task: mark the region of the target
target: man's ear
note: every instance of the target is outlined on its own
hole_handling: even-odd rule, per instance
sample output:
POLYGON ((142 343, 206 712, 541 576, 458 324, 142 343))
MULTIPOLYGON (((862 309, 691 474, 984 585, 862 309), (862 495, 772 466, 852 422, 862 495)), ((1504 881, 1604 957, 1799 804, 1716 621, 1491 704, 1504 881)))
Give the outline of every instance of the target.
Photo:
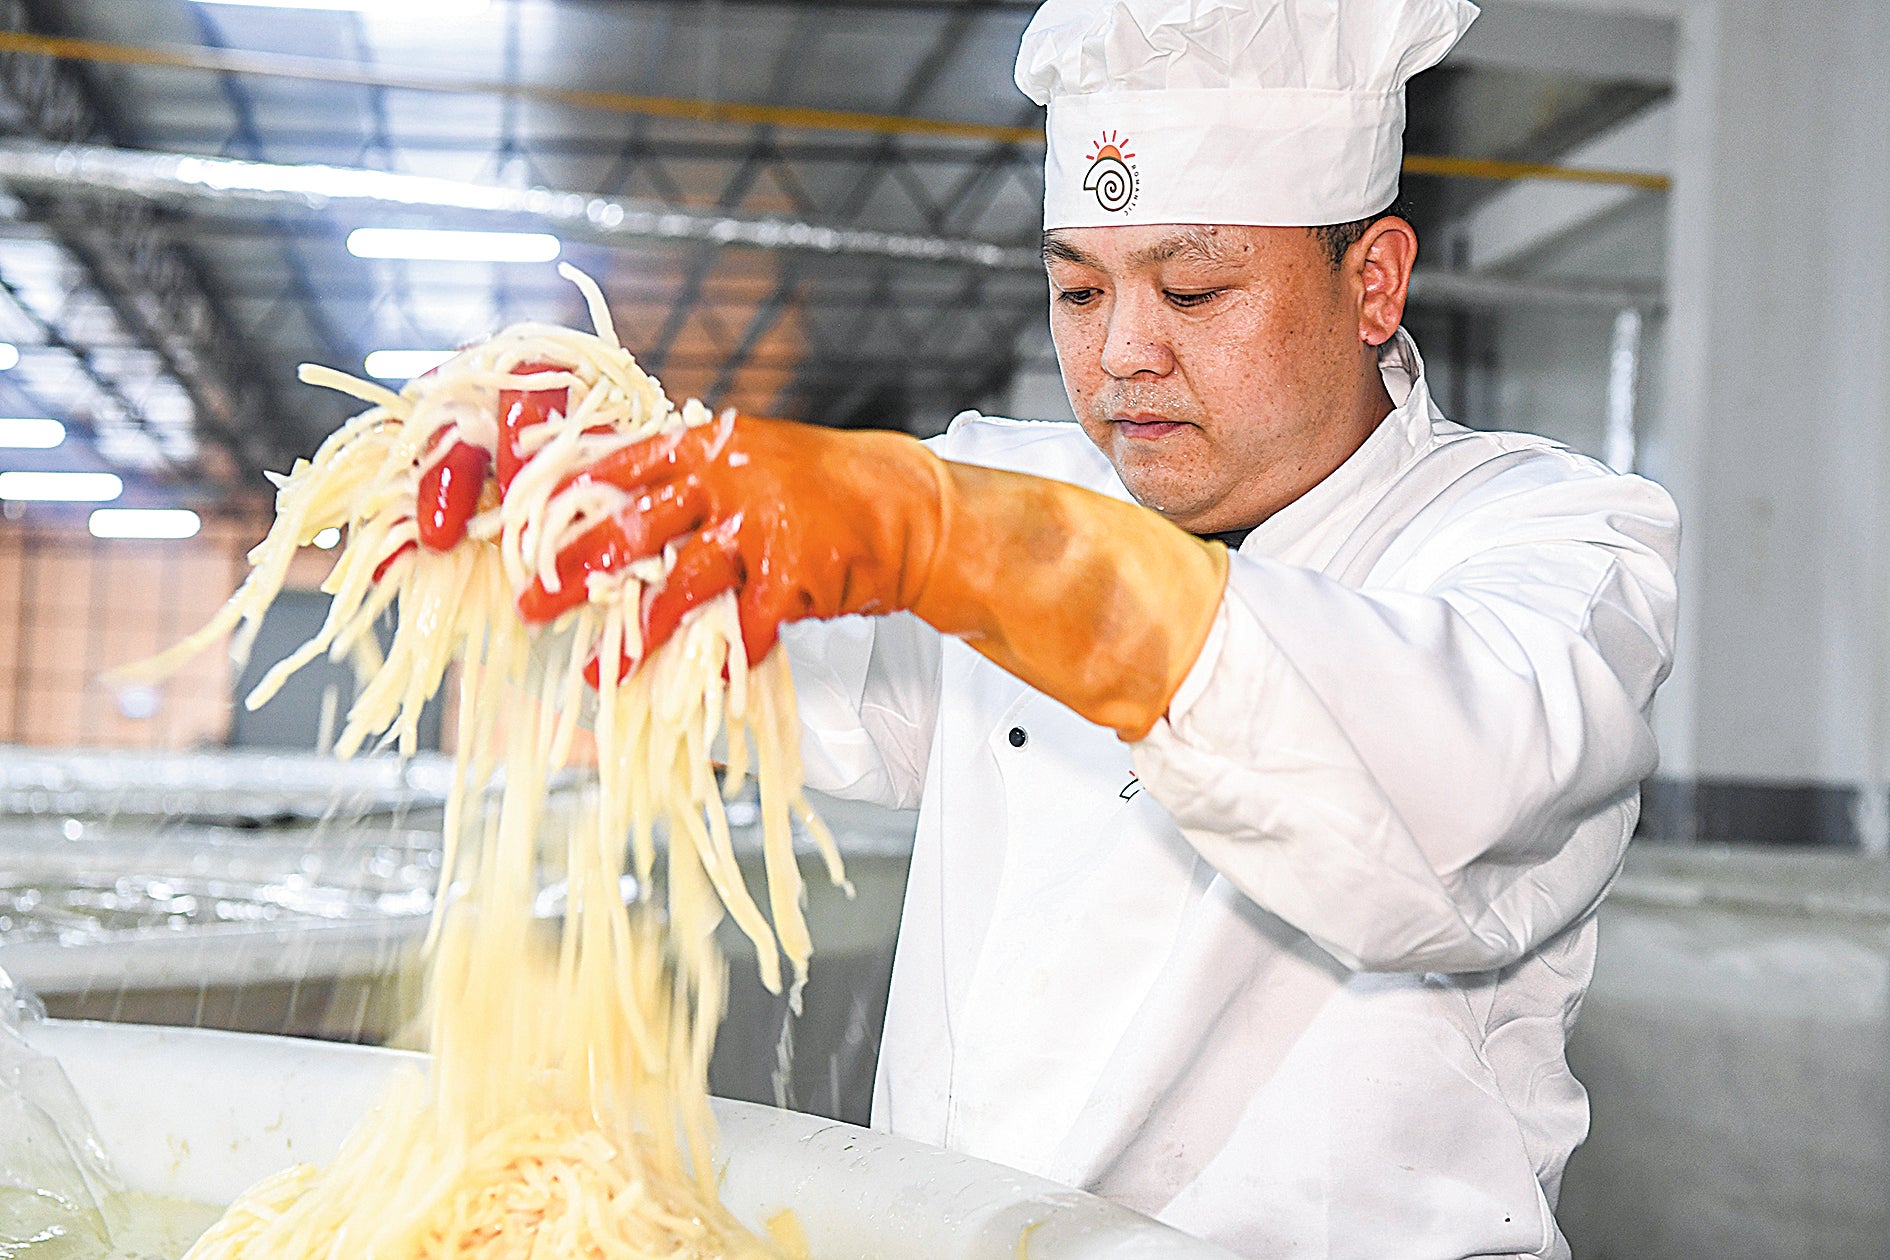
POLYGON ((1347 253, 1344 266, 1358 297, 1360 338, 1366 345, 1380 346, 1390 339, 1401 324, 1418 247, 1415 229, 1405 220, 1396 216, 1386 216, 1373 222, 1347 253))

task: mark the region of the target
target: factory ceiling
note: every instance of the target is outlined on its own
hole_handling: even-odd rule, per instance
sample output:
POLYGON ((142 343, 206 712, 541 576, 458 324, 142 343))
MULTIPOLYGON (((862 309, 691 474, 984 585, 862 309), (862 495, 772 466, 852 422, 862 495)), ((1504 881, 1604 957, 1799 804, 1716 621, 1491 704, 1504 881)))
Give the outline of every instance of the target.
MULTIPOLYGON (((215 503, 265 488, 257 474, 308 452, 345 412, 345 403, 294 383, 295 364, 312 360, 359 372, 373 350, 448 350, 520 318, 581 321, 581 301, 550 265, 357 258, 346 240, 359 227, 505 227, 555 232, 566 259, 603 282, 622 338, 676 395, 824 423, 938 431, 955 411, 1000 400, 1015 373, 1044 357, 1045 284, 1033 264, 1041 202, 1040 113, 1009 82, 1015 44, 1034 5, 978 0, 443 0, 460 13, 425 15, 430 0, 391 0, 362 12, 173 0, 0 0, 0 337, 20 348, 19 365, 0 374, 0 408, 60 417, 79 438, 44 466, 113 468, 149 500, 215 503), (210 174, 176 154, 236 160, 210 174)), ((1409 151, 1434 157, 1551 164, 1645 110, 1668 91, 1673 27, 1641 18, 1594 19, 1497 1, 1456 55, 1412 85, 1409 151)), ((1505 188, 1444 163, 1405 181, 1420 233, 1447 241, 1505 188)), ((1517 300, 1517 281, 1454 276, 1448 247, 1419 292, 1430 302, 1517 300)), ((1655 179, 1605 189, 1628 198, 1659 199, 1655 179)))

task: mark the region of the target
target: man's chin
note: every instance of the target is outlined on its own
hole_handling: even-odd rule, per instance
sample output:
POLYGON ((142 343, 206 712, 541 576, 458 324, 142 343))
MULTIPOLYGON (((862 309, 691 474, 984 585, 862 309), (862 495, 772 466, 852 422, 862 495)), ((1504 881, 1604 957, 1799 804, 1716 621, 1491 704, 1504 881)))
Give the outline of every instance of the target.
POLYGON ((1174 474, 1171 470, 1138 468, 1117 461, 1116 468, 1119 476, 1134 499, 1139 503, 1178 523, 1190 519, 1208 507, 1199 482, 1174 474))

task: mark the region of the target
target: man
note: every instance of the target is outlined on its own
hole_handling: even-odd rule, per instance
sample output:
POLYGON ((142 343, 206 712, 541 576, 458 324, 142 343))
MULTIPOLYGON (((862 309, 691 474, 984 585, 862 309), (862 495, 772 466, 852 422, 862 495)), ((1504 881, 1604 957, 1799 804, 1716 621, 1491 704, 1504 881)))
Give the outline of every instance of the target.
POLYGON ((1394 216, 1404 80, 1441 57, 1475 13, 1463 0, 1052 0, 1025 34, 1018 82, 1049 108, 1045 253, 1056 347, 1078 426, 961 415, 936 443, 744 419, 653 442, 598 475, 638 493, 642 551, 675 544, 675 569, 645 611, 653 642, 702 599, 735 590, 751 655, 764 653, 787 621, 815 787, 921 811, 875 1096, 876 1125, 1094 1190, 1253 1257, 1566 1256, 1552 1210, 1564 1162, 1586 1130, 1586 1097, 1564 1062, 1564 1042, 1592 970, 1595 907, 1619 865, 1655 755, 1644 713, 1671 660, 1677 523, 1665 493, 1536 437, 1468 432, 1438 414, 1402 318, 1416 235, 1394 216))

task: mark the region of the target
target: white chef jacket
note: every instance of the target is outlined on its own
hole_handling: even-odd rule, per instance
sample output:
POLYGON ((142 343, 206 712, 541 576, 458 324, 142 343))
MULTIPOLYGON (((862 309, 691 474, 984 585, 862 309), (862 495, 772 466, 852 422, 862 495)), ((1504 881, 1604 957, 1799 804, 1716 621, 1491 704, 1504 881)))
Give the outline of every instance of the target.
MULTIPOLYGON (((1475 432, 1447 421, 1431 402, 1415 345, 1400 332, 1381 358, 1396 408, 1346 464, 1256 529, 1238 550, 1208 642, 1162 722, 1133 747, 908 616, 790 627, 810 785, 920 812, 876 1086, 874 1125, 1103 1194, 1247 1256, 1405 1259, 1568 1255, 1552 1211, 1566 1159, 1587 1131, 1586 1093, 1565 1065, 1564 1042, 1592 973, 1595 907, 1617 870, 1638 815, 1638 783, 1656 764, 1646 709, 1672 658, 1677 514, 1665 491, 1536 436, 1475 432)), ((1045 475, 1128 499, 1109 463, 1076 426, 964 414, 935 445, 945 458, 1045 475)))

